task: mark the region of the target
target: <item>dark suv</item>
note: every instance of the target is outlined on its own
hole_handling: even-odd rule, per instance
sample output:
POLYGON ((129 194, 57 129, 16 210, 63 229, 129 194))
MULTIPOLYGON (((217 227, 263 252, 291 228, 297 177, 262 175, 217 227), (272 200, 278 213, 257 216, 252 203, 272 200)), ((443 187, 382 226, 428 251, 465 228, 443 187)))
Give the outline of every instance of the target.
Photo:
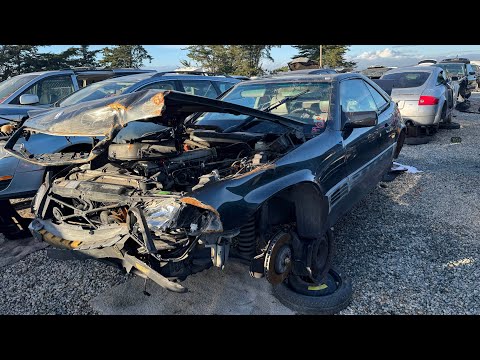
POLYGON ((469 59, 465 58, 447 58, 434 65, 441 67, 446 71, 448 77, 449 77, 454 81, 459 81, 459 93, 464 99, 468 99, 471 95, 472 90, 476 89, 476 81, 477 79, 475 71, 471 64, 469 59))
POLYGON ((477 92, 480 88, 480 66, 475 64, 473 64, 471 65, 474 70, 476 74, 476 82, 477 84, 476 86, 477 92))

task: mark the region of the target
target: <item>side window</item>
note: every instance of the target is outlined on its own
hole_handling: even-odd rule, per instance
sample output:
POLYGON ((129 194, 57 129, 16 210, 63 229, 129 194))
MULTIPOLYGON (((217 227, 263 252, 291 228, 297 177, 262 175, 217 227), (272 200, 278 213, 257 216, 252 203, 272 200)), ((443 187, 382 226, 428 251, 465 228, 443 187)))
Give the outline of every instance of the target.
POLYGON ((38 96, 40 105, 47 105, 52 104, 58 100, 74 92, 74 86, 70 75, 63 76, 54 76, 42 79, 30 87, 20 95, 12 102, 15 104, 20 104, 19 99, 21 95, 26 94, 32 94, 38 96))
POLYGON ((193 95, 209 97, 210 98, 216 98, 218 95, 215 90, 211 82, 207 80, 181 80, 186 93, 193 95))
POLYGON ((366 86, 365 82, 360 79, 350 80, 344 81, 340 83, 340 102, 341 108, 343 112, 377 111, 377 107, 373 98, 366 86))
POLYGON ((444 77, 444 73, 442 70, 438 75, 436 81, 436 85, 441 85, 445 83, 446 79, 444 77))
POLYGON ((234 83, 226 82, 216 82, 217 86, 218 85, 220 92, 221 93, 223 93, 232 87, 233 87, 234 83))
POLYGON ((366 83, 367 86, 374 100, 376 105, 379 110, 383 108, 388 102, 377 90, 370 85, 371 84, 366 83))
POLYGON ((162 90, 176 90, 175 87, 174 83, 171 81, 160 81, 162 82, 158 82, 152 83, 138 89, 136 91, 153 89, 162 90))

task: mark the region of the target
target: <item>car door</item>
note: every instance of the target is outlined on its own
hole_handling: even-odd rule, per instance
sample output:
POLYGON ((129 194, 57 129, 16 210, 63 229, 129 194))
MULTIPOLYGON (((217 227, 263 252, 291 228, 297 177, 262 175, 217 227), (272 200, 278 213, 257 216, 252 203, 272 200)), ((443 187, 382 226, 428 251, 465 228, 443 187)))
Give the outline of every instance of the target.
POLYGON ((378 116, 378 122, 376 126, 343 130, 343 145, 345 150, 349 187, 349 199, 352 204, 358 200, 375 185, 376 185, 390 165, 395 135, 393 104, 381 94, 370 84, 361 79, 350 79, 340 82, 340 102, 342 117, 342 128, 347 121, 346 112, 376 111, 378 116))
POLYGON ((38 95, 39 102, 36 105, 47 107, 50 106, 58 100, 63 98, 74 92, 76 90, 71 75, 57 75, 41 78, 16 97, 11 103, 14 104, 20 104, 20 99, 21 95, 27 94, 38 95))

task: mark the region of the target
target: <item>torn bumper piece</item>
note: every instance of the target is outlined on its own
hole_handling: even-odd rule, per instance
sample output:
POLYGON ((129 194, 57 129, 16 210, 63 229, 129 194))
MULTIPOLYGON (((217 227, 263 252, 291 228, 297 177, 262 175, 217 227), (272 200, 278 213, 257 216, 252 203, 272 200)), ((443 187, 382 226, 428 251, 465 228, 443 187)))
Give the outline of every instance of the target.
POLYGON ((112 246, 121 240, 124 236, 128 235, 128 229, 126 224, 117 224, 105 225, 94 231, 88 231, 79 226, 65 224, 57 225, 48 220, 34 219, 29 226, 30 232, 39 240, 43 240, 56 247, 67 249, 84 250, 112 246))
MULTIPOLYGON (((70 250, 79 250, 86 249, 85 254, 89 254, 88 249, 105 246, 110 247, 117 242, 124 238, 123 234, 126 230, 126 226, 119 226, 108 229, 100 229, 97 234, 85 239, 85 234, 80 235, 80 231, 86 232, 83 230, 75 229, 70 226, 68 230, 63 229, 64 225, 60 226, 53 224, 49 221, 35 219, 29 226, 30 231, 37 240, 47 242, 55 247, 70 250), (63 238, 67 235, 68 239, 63 238), (77 239, 83 239, 85 240, 75 240, 77 239)), ((144 262, 127 253, 123 253, 118 251, 108 251, 108 257, 113 257, 121 260, 129 273, 132 266, 159 285, 171 291, 183 293, 188 290, 181 285, 171 281, 153 269, 144 262)), ((104 257, 97 254, 97 257, 104 257)))

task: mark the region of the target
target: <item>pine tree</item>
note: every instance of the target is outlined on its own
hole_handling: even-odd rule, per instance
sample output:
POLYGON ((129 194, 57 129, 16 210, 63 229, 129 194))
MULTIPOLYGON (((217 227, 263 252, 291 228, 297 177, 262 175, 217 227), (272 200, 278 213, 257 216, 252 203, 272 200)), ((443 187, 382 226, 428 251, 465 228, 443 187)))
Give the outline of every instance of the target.
MULTIPOLYGON (((345 55, 350 45, 322 45, 322 65, 327 66, 331 68, 342 67, 349 68, 353 68, 357 63, 345 60, 345 55)), ((319 61, 320 55, 320 45, 294 45, 292 46, 298 50, 298 54, 293 57, 303 56, 313 60, 319 61)))
MULTIPOLYGON (((214 73, 251 76, 260 75, 264 73, 262 66, 262 60, 266 59, 273 60, 270 52, 274 45, 193 45, 187 47, 188 52, 187 57, 204 68, 206 70, 214 73)), ((182 60, 182 64, 191 64, 190 61, 182 60)))
POLYGON ((142 45, 118 45, 112 48, 107 47, 102 50, 103 54, 103 58, 100 62, 101 65, 112 68, 116 68, 120 67, 127 68, 138 68, 144 65, 144 61, 147 60, 151 62, 153 58, 142 45))

